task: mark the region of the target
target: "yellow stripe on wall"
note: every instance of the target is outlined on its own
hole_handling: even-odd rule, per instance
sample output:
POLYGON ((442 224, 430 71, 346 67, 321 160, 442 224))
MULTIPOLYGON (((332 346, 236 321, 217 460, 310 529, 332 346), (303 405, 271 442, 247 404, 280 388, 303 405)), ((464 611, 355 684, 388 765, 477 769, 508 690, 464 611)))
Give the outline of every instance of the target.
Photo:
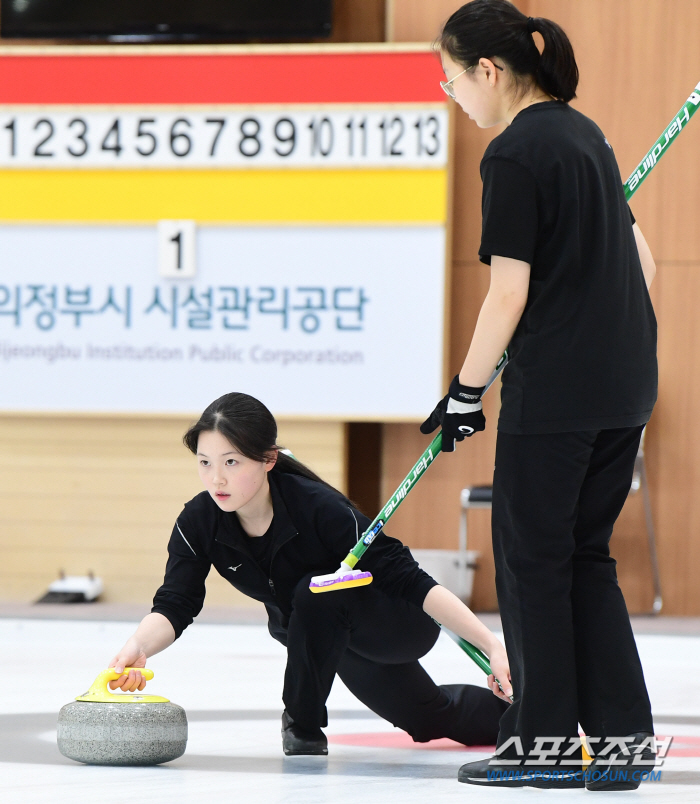
POLYGON ((126 170, 112 171, 12 170, 0 171, 0 222, 151 222, 163 219, 186 219, 215 223, 233 222, 330 223, 355 222, 398 223, 402 222, 443 223, 446 219, 447 174, 445 170, 352 170, 215 171, 205 170, 126 170))

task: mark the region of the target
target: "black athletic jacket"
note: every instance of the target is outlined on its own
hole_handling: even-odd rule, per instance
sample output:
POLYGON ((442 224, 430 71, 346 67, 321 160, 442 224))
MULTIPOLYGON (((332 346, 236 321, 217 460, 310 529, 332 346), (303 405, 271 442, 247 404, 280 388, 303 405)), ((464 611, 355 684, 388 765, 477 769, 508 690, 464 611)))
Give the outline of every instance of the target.
MULTIPOLYGON (((175 524, 168 546, 169 555, 164 582, 155 595, 152 611, 163 615, 171 622, 178 638, 200 611, 205 597, 205 580, 212 566, 239 591, 265 604, 268 613, 270 634, 284 644, 295 586, 306 576, 334 572, 371 521, 350 505, 341 494, 320 483, 273 469, 268 475, 273 507, 271 568, 269 578, 251 556, 235 513, 223 512, 207 492, 202 492, 186 504, 175 524)), ((392 597, 400 597, 421 608, 428 591, 437 583, 420 568, 407 547, 382 533, 376 539, 362 559, 362 569, 371 571, 377 588, 392 597)))

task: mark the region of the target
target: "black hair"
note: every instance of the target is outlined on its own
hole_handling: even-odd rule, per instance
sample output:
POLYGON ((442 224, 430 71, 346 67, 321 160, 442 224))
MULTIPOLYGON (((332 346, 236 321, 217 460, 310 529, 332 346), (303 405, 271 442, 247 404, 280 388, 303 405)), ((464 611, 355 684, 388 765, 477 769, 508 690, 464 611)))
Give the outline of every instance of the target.
POLYGON ((297 475, 320 483, 329 488, 333 488, 302 463, 289 455, 285 454, 277 443, 277 424, 273 415, 265 405, 255 398, 244 393, 232 392, 217 399, 208 406, 201 415, 198 421, 189 428, 183 437, 184 444, 193 454, 197 454, 199 434, 203 432, 219 432, 243 455, 255 461, 264 462, 268 461, 272 451, 278 450, 277 460, 272 471, 297 475))
POLYGON ((500 58, 510 68, 518 91, 527 90, 530 80, 555 99, 567 102, 576 97, 579 74, 571 43, 561 27, 549 19, 528 17, 507 0, 472 0, 453 13, 444 25, 436 43, 438 48, 448 54, 451 59, 468 69, 476 66, 481 58, 500 58), (544 48, 541 55, 531 34, 535 31, 540 33, 544 41, 544 48))

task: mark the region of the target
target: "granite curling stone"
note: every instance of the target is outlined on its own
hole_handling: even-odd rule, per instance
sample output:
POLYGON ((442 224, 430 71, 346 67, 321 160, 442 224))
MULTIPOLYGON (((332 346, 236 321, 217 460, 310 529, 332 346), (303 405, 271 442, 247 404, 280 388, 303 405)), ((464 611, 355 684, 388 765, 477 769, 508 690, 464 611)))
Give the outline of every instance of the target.
MULTIPOLYGON (((61 709, 58 720, 58 748, 63 755, 73 760, 87 764, 125 766, 149 766, 171 761, 183 755, 186 748, 188 733, 186 713, 183 708, 159 696, 138 694, 110 693, 107 684, 121 675, 110 668, 99 675, 89 691, 61 709)), ((153 678, 153 671, 137 667, 148 681, 153 678)))

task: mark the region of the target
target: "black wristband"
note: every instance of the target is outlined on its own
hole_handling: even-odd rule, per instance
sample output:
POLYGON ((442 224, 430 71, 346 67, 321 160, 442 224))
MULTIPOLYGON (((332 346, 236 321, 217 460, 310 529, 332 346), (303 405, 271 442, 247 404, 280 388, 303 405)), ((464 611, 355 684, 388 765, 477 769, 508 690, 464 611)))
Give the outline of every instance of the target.
POLYGON ((451 382, 449 389, 449 396, 456 400, 470 404, 474 404, 480 400, 485 389, 485 386, 479 387, 473 387, 460 384, 459 379, 459 375, 456 375, 451 382))

